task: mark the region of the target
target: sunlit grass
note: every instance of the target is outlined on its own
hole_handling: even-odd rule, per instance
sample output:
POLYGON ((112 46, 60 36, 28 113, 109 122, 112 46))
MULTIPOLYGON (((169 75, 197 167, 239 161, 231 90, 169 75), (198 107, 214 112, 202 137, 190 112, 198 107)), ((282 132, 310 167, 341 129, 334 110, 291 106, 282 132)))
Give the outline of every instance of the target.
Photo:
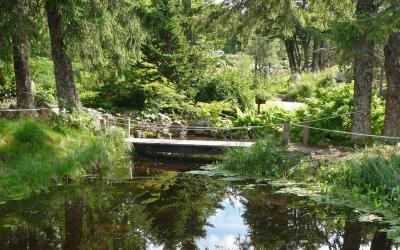
POLYGON ((110 176, 118 172, 121 167, 128 173, 127 164, 129 160, 129 154, 127 146, 124 142, 124 133, 117 129, 108 131, 104 134, 96 134, 89 130, 82 130, 64 129, 56 128, 40 122, 27 120, 9 121, 1 120, 0 125, 0 199, 4 199, 22 196, 44 189, 53 184, 59 183, 66 179, 78 179, 88 173, 101 170, 102 176, 110 176))

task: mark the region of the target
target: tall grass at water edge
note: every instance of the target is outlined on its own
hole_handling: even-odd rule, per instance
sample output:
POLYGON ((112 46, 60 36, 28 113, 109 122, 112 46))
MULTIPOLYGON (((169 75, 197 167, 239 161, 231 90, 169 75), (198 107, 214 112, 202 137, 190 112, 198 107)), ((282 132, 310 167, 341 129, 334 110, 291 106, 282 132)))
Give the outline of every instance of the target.
POLYGON ((118 129, 110 130, 103 134, 97 134, 90 130, 61 129, 50 125, 30 120, 10 121, 0 120, 0 199, 5 199, 24 196, 46 188, 50 185, 59 183, 65 180, 77 179, 89 173, 98 172, 107 177, 120 177, 121 172, 128 173, 129 149, 124 142, 124 132, 118 129))
POLYGON ((263 177, 281 177, 285 175, 291 167, 299 163, 301 156, 286 151, 285 147, 275 138, 267 138, 258 141, 250 148, 239 148, 228 151, 220 165, 221 168, 243 175, 263 177))

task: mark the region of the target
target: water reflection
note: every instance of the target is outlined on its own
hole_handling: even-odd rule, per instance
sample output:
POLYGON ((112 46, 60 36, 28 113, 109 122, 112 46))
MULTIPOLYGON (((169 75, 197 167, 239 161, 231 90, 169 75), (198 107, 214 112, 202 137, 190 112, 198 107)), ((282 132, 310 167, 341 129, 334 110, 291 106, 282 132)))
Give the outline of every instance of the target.
POLYGON ((260 185, 250 189, 242 183, 228 183, 204 176, 163 172, 152 178, 136 179, 131 183, 109 185, 94 183, 54 188, 50 192, 20 201, 14 201, 0 206, 0 249, 383 249, 392 249, 393 245, 384 232, 380 232, 378 225, 356 223, 350 211, 318 205, 304 199, 297 199, 289 196, 274 194, 270 187, 260 185))

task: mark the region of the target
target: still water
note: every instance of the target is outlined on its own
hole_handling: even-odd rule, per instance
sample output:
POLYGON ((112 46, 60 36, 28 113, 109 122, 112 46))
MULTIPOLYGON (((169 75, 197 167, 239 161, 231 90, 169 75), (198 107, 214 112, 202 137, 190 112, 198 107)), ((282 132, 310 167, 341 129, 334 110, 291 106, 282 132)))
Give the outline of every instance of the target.
POLYGON ((383 225, 356 222, 356 216, 350 209, 321 205, 306 199, 287 194, 277 194, 274 189, 266 183, 256 183, 241 181, 230 181, 215 177, 186 173, 193 166, 143 162, 136 165, 135 174, 136 178, 132 181, 115 184, 107 184, 93 180, 78 184, 55 187, 46 192, 18 201, 11 201, 0 205, 0 249, 376 249, 383 250, 396 248, 387 238, 385 233, 379 231, 383 225))

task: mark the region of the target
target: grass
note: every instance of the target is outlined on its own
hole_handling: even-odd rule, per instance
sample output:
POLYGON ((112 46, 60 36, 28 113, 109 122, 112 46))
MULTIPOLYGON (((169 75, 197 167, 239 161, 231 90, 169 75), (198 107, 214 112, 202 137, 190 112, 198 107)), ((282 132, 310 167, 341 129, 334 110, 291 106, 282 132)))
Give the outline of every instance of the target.
POLYGON ((261 177, 281 177, 285 175, 290 167, 297 164, 300 159, 299 155, 288 154, 283 146, 274 138, 268 138, 263 140, 257 141, 250 149, 242 148, 235 149, 228 151, 221 163, 220 167, 240 174, 261 177))
POLYGON ((76 180, 89 173, 99 172, 105 177, 119 177, 122 168, 127 176, 128 171, 127 164, 129 160, 129 151, 124 142, 124 132, 119 130, 111 130, 103 134, 97 134, 87 129, 80 130, 68 128, 62 128, 32 120, 9 121, 0 120, 0 200, 14 198, 28 195, 33 192, 37 192, 65 180, 76 180))

